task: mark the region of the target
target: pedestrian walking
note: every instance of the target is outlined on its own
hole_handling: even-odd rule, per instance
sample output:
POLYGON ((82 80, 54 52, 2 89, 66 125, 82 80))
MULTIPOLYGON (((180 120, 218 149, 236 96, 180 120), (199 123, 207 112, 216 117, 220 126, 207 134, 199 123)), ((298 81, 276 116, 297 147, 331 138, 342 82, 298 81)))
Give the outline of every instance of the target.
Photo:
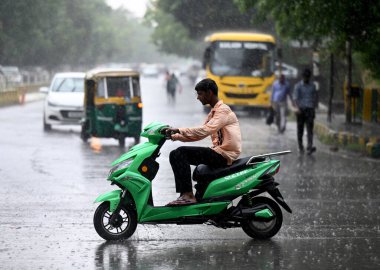
POLYGON ((297 124, 297 133, 298 145, 300 153, 304 153, 303 139, 304 127, 306 124, 307 134, 307 154, 309 155, 316 151, 316 148, 313 144, 313 133, 315 114, 315 110, 318 105, 318 93, 316 87, 314 83, 310 81, 311 77, 311 73, 310 69, 305 69, 303 72, 303 79, 295 85, 293 97, 294 104, 296 108, 297 124))
POLYGON ((271 99, 271 105, 275 113, 275 118, 279 133, 283 133, 285 131, 286 127, 286 123, 287 101, 287 97, 291 97, 290 85, 283 74, 281 74, 278 80, 276 80, 273 84, 273 89, 271 99))
POLYGON ((180 92, 182 91, 182 87, 178 79, 174 73, 170 73, 169 71, 166 71, 166 78, 167 86, 166 84, 168 102, 170 103, 174 103, 176 98, 176 94, 177 90, 180 92))

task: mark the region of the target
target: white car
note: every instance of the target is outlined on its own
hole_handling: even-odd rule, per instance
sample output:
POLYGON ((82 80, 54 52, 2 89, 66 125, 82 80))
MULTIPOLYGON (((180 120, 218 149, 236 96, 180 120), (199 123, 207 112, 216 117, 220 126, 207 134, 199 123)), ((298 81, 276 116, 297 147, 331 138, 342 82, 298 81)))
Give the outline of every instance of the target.
MULTIPOLYGON (((298 69, 295 67, 284 63, 283 62, 281 66, 282 68, 282 74, 288 79, 297 79, 298 77, 298 69)), ((276 62, 275 65, 275 73, 276 77, 279 77, 279 62, 276 62)))
POLYGON ((155 65, 151 64, 153 65, 147 65, 142 68, 142 72, 141 72, 144 77, 153 77, 157 78, 159 76, 160 72, 159 68, 155 65))
POLYGON ((44 87, 40 88, 40 92, 47 93, 44 104, 43 123, 44 130, 50 130, 53 125, 68 125, 79 124, 83 116, 84 106, 83 107, 84 99, 84 83, 85 73, 79 72, 71 72, 67 73, 56 73, 52 81, 50 87, 44 87))

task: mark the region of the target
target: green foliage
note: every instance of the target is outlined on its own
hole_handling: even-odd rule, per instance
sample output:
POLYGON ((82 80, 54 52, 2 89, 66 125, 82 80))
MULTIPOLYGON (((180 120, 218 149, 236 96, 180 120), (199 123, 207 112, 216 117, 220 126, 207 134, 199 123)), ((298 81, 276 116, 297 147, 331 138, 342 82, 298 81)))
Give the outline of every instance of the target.
POLYGON ((352 46, 354 51, 361 52, 362 58, 368 68, 370 68, 375 76, 380 78, 380 62, 378 57, 380 50, 380 2, 376 0, 352 0, 348 1, 332 0, 321 0, 317 1, 301 0, 235 0, 241 10, 245 11, 254 7, 258 10, 257 20, 263 20, 269 17, 275 21, 278 33, 283 37, 289 39, 306 40, 311 41, 315 44, 329 47, 331 51, 338 51, 344 49, 346 41, 352 41, 352 46))
POLYGON ((145 19, 154 29, 152 37, 154 41, 162 51, 169 53, 185 56, 190 56, 201 57, 204 44, 202 43, 205 36, 213 32, 217 31, 236 30, 272 32, 271 24, 264 23, 252 27, 251 20, 254 11, 250 10, 245 14, 241 13, 231 0, 205 0, 201 1, 197 0, 151 0, 151 6, 146 15, 145 19))
POLYGON ((145 18, 147 22, 152 25, 157 24, 152 34, 152 41, 156 44, 160 51, 165 52, 171 54, 175 54, 187 57, 196 55, 200 53, 201 48, 197 42, 191 40, 188 30, 170 14, 164 12, 159 9, 155 10, 157 11, 148 10, 145 18))
POLYGON ((203 38, 205 34, 215 31, 224 30, 248 29, 252 31, 252 27, 250 23, 250 16, 253 13, 242 14, 231 0, 214 0, 210 1, 186 0, 177 1, 175 0, 161 0, 156 2, 159 9, 171 14, 189 31, 190 37, 196 39, 203 38))
POLYGON ((95 64, 107 62, 122 62, 144 60, 149 60, 156 51, 153 45, 149 44, 148 36, 150 35, 149 29, 130 16, 124 9, 113 10, 102 0, 67 0, 63 1, 49 0, 22 0, 18 1, 8 0, 1 0, 0 5, 0 65, 43 66, 49 69, 55 68, 61 65, 82 66, 91 66, 95 64))

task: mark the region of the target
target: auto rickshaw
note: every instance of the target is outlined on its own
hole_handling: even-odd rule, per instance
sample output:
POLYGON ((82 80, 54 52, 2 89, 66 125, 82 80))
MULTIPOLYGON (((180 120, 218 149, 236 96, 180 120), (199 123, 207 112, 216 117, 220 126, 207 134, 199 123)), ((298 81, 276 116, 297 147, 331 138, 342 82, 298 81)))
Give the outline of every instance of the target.
POLYGON ((81 138, 85 143, 91 136, 103 138, 114 138, 118 140, 121 147, 125 146, 125 137, 133 137, 136 144, 140 142, 140 136, 142 124, 142 105, 138 72, 130 69, 94 69, 86 73, 85 82, 84 109, 85 110, 83 122, 82 120, 81 138))

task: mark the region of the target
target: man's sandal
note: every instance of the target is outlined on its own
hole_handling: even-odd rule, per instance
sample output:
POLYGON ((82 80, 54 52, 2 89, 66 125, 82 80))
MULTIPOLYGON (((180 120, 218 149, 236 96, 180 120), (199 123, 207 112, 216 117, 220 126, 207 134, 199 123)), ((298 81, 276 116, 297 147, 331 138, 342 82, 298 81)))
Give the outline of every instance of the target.
POLYGON ((179 197, 178 199, 167 204, 166 206, 178 206, 189 205, 197 203, 196 200, 187 199, 179 197))

